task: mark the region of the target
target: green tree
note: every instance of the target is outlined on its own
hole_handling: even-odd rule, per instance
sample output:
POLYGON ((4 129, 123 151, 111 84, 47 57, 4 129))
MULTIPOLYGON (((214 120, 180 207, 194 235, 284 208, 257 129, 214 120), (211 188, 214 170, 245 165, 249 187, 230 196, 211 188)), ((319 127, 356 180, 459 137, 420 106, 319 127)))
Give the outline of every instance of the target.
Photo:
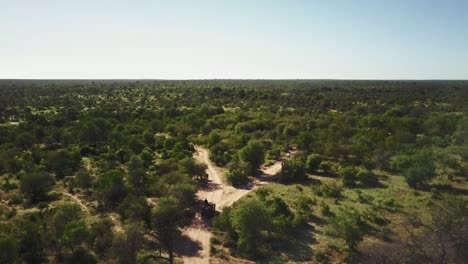
POLYGON ((98 193, 101 199, 101 200, 108 209, 115 208, 125 197, 127 193, 127 189, 124 182, 124 174, 119 170, 114 169, 108 171, 101 176, 98 180, 97 188, 99 192, 98 193))
POLYGON ((65 257, 64 262, 66 264, 96 264, 97 262, 96 257, 88 250, 84 247, 83 246, 79 246, 69 255, 65 257))
POLYGON ((359 169, 356 175, 357 178, 361 184, 362 185, 366 186, 375 184, 378 182, 378 178, 377 177, 372 171, 368 170, 365 168, 359 168, 359 169))
POLYGON ((218 130, 214 130, 208 135, 207 142, 209 146, 213 146, 220 142, 222 138, 221 137, 218 130))
POLYGON ((110 218, 105 218, 99 220, 91 225, 90 229, 90 233, 91 243, 94 249, 97 254, 107 255, 112 246, 113 238, 114 240, 113 223, 110 218))
POLYGON ((328 161, 322 161, 319 167, 323 174, 328 175, 334 175, 335 173, 334 168, 334 164, 332 162, 328 161))
POLYGON ((244 201, 232 210, 230 220, 232 225, 238 234, 237 247, 237 253, 248 258, 257 259, 263 257, 266 252, 264 246, 265 239, 264 232, 270 229, 272 224, 272 220, 264 204, 255 199, 252 198, 244 201))
POLYGON ((180 234, 179 226, 183 223, 184 218, 182 209, 179 203, 175 198, 169 197, 162 197, 159 201, 156 207, 153 209, 152 214, 151 227, 152 225, 153 230, 150 234, 158 240, 169 256, 166 258, 159 255, 159 258, 165 259, 170 263, 174 263, 174 254, 175 240, 180 234))
POLYGON ((47 166, 50 170, 54 172, 57 178, 62 178, 67 175, 71 175, 75 171, 78 166, 80 162, 81 157, 77 154, 73 154, 66 150, 60 150, 58 151, 54 151, 49 154, 47 160, 47 166))
POLYGON ((80 248, 82 243, 88 240, 89 236, 89 232, 86 223, 82 220, 78 220, 76 221, 72 221, 68 223, 65 227, 63 234, 59 240, 59 246, 67 248, 73 252, 74 255, 76 249, 80 248))
POLYGON ((62 236, 66 226, 69 223, 78 220, 82 217, 82 213, 81 207, 77 204, 69 202, 65 202, 56 206, 55 211, 53 217, 53 221, 54 227, 58 235, 58 236, 62 236))
POLYGON ((344 240, 350 251, 355 251, 357 246, 362 240, 365 233, 365 223, 362 219, 361 214, 356 210, 352 208, 346 207, 340 207, 337 214, 329 219, 329 223, 327 229, 327 233, 334 236, 344 240))
POLYGON ((233 168, 235 169, 230 169, 227 176, 227 180, 234 186, 237 186, 245 184, 248 182, 248 175, 245 170, 244 170, 241 168, 233 168))
POLYGON ((14 235, 4 230, 0 230, 0 263, 18 263, 19 261, 19 244, 17 238, 14 237, 14 235))
POLYGON ((144 166, 143 161, 138 155, 133 155, 128 163, 128 171, 129 181, 133 187, 137 192, 141 192, 144 191, 146 180, 146 172, 144 166))
POLYGON ((20 183, 20 189, 23 194, 29 199, 31 203, 35 203, 40 201, 44 201, 47 197, 48 192, 54 184, 54 178, 49 174, 45 172, 39 172, 33 173, 26 174, 21 178, 20 183))
POLYGON ((357 179, 356 174, 356 169, 353 167, 349 166, 345 166, 341 168, 340 167, 339 173, 344 185, 349 187, 354 186, 357 179))
POLYGON ((435 166, 434 161, 430 152, 425 150, 414 155, 410 156, 410 162, 403 171, 403 174, 409 186, 415 188, 430 181, 435 175, 435 166))
POLYGON ((239 151, 239 156, 241 160, 250 164, 255 171, 257 169, 263 164, 264 160, 265 153, 264 146, 260 142, 255 140, 250 140, 248 144, 239 151))
POLYGON ((144 196, 137 196, 131 193, 126 196, 126 198, 118 205, 117 210, 123 219, 129 219, 135 221, 142 221, 147 222, 149 219, 150 208, 144 196))
POLYGON ((34 143, 35 139, 32 133, 30 132, 22 132, 16 136, 16 145, 22 148, 27 149, 31 148, 34 143))
POLYGON ((117 234, 114 240, 113 249, 113 254, 117 259, 118 263, 127 264, 137 264, 137 253, 142 249, 144 241, 144 227, 140 224, 135 222, 131 222, 125 226, 125 232, 117 234))
POLYGON ((313 153, 307 156, 306 165, 307 172, 312 173, 314 173, 318 171, 320 164, 322 161, 321 155, 313 153))
POLYGON ((282 163, 282 168, 280 176, 280 180, 283 182, 300 181, 308 179, 305 173, 304 165, 300 160, 296 159, 289 159, 291 160, 287 160, 282 163))
POLYGON ((46 259, 45 248, 47 244, 44 229, 45 225, 36 215, 28 217, 30 219, 21 219, 15 223, 16 227, 16 234, 18 238, 19 242, 20 250, 20 255, 22 260, 27 263, 44 263, 46 259))
POLYGON ((90 187, 91 189, 93 182, 93 178, 87 170, 82 168, 83 169, 78 170, 76 175, 75 178, 75 182, 76 186, 85 190, 86 190, 86 192, 89 196, 90 187))
POLYGON ((179 167, 182 172, 189 175, 193 178, 198 179, 196 180, 202 181, 206 180, 207 176, 206 171, 207 166, 205 164, 197 162, 191 157, 187 157, 179 161, 179 167))

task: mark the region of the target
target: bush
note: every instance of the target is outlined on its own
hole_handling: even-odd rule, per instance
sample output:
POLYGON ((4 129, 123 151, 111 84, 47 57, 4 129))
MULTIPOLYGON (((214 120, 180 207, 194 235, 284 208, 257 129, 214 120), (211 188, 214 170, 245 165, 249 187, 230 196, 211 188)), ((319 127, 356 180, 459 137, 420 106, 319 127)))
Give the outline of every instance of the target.
POLYGON ((340 198, 343 189, 341 185, 336 181, 333 181, 329 183, 325 183, 321 185, 319 190, 324 196, 329 197, 336 198, 340 198))
POLYGON ((365 224, 362 219, 361 214, 353 208, 345 207, 341 207, 335 216, 329 219, 329 224, 327 229, 327 233, 336 237, 344 240, 350 251, 355 251, 357 246, 362 239, 365 233, 364 230, 365 224))
POLYGON ((319 166, 319 168, 322 172, 323 174, 333 176, 335 175, 335 166, 332 162, 326 161, 322 161, 319 166))
POLYGON ((431 151, 426 149, 412 155, 401 155, 397 157, 405 157, 404 162, 402 162, 398 159, 394 158, 397 160, 395 167, 401 171, 406 181, 410 187, 415 188, 421 185, 426 183, 430 180, 435 176, 435 166, 431 151))
POLYGON ((355 182, 357 178, 356 175, 356 168, 347 166, 345 167, 340 168, 339 173, 344 185, 349 187, 355 185, 355 182))
POLYGON ((329 216, 333 214, 330 209, 330 206, 329 205, 325 203, 321 203, 320 206, 320 211, 323 217, 324 216, 329 216))
POLYGON ((54 178, 49 174, 45 172, 40 172, 38 173, 26 174, 21 178, 20 187, 21 192, 33 203, 45 200, 48 192, 51 188, 54 183, 54 178))
POLYGON ((357 178, 362 185, 370 185, 374 184, 378 182, 378 180, 375 174, 374 174, 370 171, 364 168, 360 168, 356 174, 357 178))
POLYGON ((230 170, 227 176, 227 180, 233 185, 235 186, 244 184, 248 182, 248 177, 245 172, 241 169, 232 169, 234 170, 230 170))
POLYGON ((320 165, 322 161, 321 155, 319 154, 311 154, 307 156, 306 166, 307 172, 312 173, 317 172, 320 167, 320 165))
POLYGON ((272 223, 272 220, 264 204, 255 199, 249 199, 244 201, 232 210, 231 214, 230 221, 237 233, 238 237, 236 249, 238 254, 253 259, 258 259, 264 256, 266 252, 264 250, 266 243, 264 243, 265 237, 264 232, 268 230, 272 223))
POLYGON ((259 168, 261 166, 264 161, 265 152, 264 147, 259 141, 251 140, 248 144, 239 151, 239 156, 241 160, 250 164, 254 170, 259 168))
POLYGON ((305 173, 304 164, 299 160, 295 159, 291 159, 291 160, 284 161, 282 165, 282 170, 280 176, 280 180, 283 182, 301 181, 307 179, 307 177, 305 173))

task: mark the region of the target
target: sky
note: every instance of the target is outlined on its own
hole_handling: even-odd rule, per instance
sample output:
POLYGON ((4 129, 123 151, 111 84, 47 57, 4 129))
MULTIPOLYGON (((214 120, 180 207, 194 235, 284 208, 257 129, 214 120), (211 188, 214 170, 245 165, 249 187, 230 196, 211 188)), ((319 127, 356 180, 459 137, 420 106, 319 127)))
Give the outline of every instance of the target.
POLYGON ((204 0, 182 1, 134 0, 130 1, 110 0, 0 0, 0 78, 22 79, 468 79, 468 1, 462 0, 282 0, 204 0))

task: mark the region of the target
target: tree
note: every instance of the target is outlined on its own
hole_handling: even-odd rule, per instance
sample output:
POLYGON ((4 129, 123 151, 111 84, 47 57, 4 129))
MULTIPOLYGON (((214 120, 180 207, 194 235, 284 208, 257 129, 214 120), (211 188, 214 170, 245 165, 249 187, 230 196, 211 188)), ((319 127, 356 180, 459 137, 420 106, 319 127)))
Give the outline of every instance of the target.
POLYGON ((81 159, 79 155, 73 154, 66 150, 60 150, 58 151, 54 151, 50 153, 47 159, 47 165, 50 170, 54 172, 57 178, 62 178, 67 175, 71 175, 75 171, 79 164, 81 159))
POLYGON ((103 175, 99 178, 97 186, 101 200, 108 209, 113 208, 117 206, 125 197, 127 193, 127 189, 124 183, 124 177, 123 173, 119 170, 114 169, 108 171, 103 175))
POLYGON ((159 201, 157 205, 152 212, 151 225, 154 231, 149 234, 157 239, 168 254, 167 258, 162 256, 160 251, 158 255, 152 255, 152 257, 166 260, 170 263, 174 263, 174 253, 175 239, 180 233, 179 227, 182 223, 184 217, 183 215, 183 211, 181 207, 176 199, 171 197, 162 197, 159 201))
POLYGON ((16 234, 19 241, 20 255, 23 261, 27 263, 45 263, 45 248, 46 244, 45 231, 44 229, 45 225, 36 215, 32 216, 29 216, 28 219, 22 219, 16 223, 16 234))
POLYGON ((317 172, 322 161, 321 155, 313 153, 307 156, 306 166, 305 166, 308 172, 311 173, 317 172))
POLYGON ((144 166, 143 161, 138 155, 133 155, 128 163, 128 171, 129 181, 133 187, 134 187, 137 192, 141 192, 144 190, 146 181, 146 172, 144 166))
POLYGON ((81 208, 78 204, 72 203, 63 203, 58 205, 52 218, 52 222, 56 239, 60 239, 64 234, 66 230, 68 224, 72 222, 77 221, 82 217, 82 213, 81 208))
POLYGON ((126 198, 118 205, 117 210, 123 219, 129 219, 135 221, 140 221, 147 222, 149 219, 150 208, 144 196, 137 196, 131 193, 126 196, 126 198))
POLYGON ((66 224, 63 234, 59 240, 59 245, 69 249, 75 254, 76 249, 80 248, 82 243, 88 240, 89 236, 89 232, 86 223, 82 220, 78 220, 76 221, 72 221, 66 224))
POLYGON ((239 156, 242 161, 249 163, 252 167, 253 171, 254 170, 258 169, 262 163, 263 165, 265 152, 264 147, 260 142, 255 140, 250 140, 248 144, 239 151, 239 156))
POLYGON ((79 246, 73 251, 71 255, 67 256, 64 260, 64 264, 96 264, 97 262, 96 257, 88 250, 84 247, 83 246, 79 246))
POLYGON ((208 135, 207 142, 209 146, 213 146, 220 142, 222 138, 221 137, 218 130, 214 130, 208 135))
POLYGON ((308 179, 305 173, 304 165, 300 160, 296 159, 291 159, 283 162, 280 176, 280 180, 283 182, 300 181, 308 179))
POLYGON ((334 168, 334 164, 332 162, 328 161, 322 161, 319 167, 323 174, 328 175, 334 175, 335 173, 334 168))
POLYGON ((327 231, 329 234, 344 240, 350 251, 355 251, 357 246, 362 239, 364 235, 364 231, 365 223, 362 219, 360 213, 356 210, 352 208, 348 207, 340 207, 336 215, 330 218, 328 227, 327 231))
POLYGON ((86 192, 89 196, 89 188, 92 188, 93 178, 90 174, 86 169, 79 169, 75 177, 75 182, 78 187, 86 190, 86 192))
POLYGON ((425 184, 435 176, 435 168, 434 161, 430 152, 426 150, 427 151, 422 151, 414 155, 410 156, 410 163, 404 168, 403 173, 405 179, 410 187, 415 188, 422 184, 425 184))
POLYGON ((197 189, 194 185, 187 183, 179 183, 174 186, 174 187, 171 193, 173 197, 177 199, 181 207, 186 208, 188 208, 192 206, 195 202, 195 200, 197 189))
POLYGON ((376 184, 378 181, 378 179, 376 175, 370 171, 365 168, 359 168, 358 172, 357 172, 356 176, 362 186, 363 185, 367 186, 369 185, 376 184))
POLYGON ((353 167, 347 166, 343 166, 345 167, 340 168, 339 173, 344 185, 349 187, 355 185, 355 182, 357 178, 356 175, 356 169, 353 167))
POLYGON ((114 239, 113 224, 112 220, 109 218, 104 218, 92 224, 90 228, 90 233, 91 243, 96 253, 105 255, 111 248, 113 239, 114 239))
POLYGON ((32 133, 30 132, 22 132, 16 136, 16 145, 22 148, 27 149, 31 148, 34 143, 35 139, 32 133))
POLYGON ((246 184, 248 181, 248 176, 246 172, 246 171, 241 168, 233 168, 235 169, 230 169, 227 176, 227 180, 234 186, 240 186, 238 185, 246 184))
POLYGON ((20 187, 21 192, 29 199, 31 203, 34 203, 45 200, 48 192, 51 188, 54 183, 54 178, 49 174, 45 172, 38 172, 26 174, 21 178, 20 187))
POLYGON ((3 230, 0 230, 0 263, 18 263, 19 261, 19 244, 17 239, 11 234, 10 233, 3 230))
POLYGON ((207 176, 206 171, 207 166, 205 164, 197 162, 191 157, 187 157, 179 161, 179 166, 181 171, 200 181, 202 181, 206 180, 207 176))
POLYGON ((118 263, 127 264, 137 264, 137 255, 138 251, 142 248, 144 241, 144 227, 140 224, 136 222, 131 222, 125 226, 125 232, 117 234, 114 241, 113 248, 113 254, 118 259, 118 263))
POLYGON ((466 249, 468 246, 468 201, 465 197, 461 197, 452 195, 444 195, 440 202, 436 202, 430 209, 431 216, 429 221, 423 220, 420 216, 411 218, 412 227, 408 230, 409 238, 406 244, 409 249, 409 258, 411 262, 416 262, 421 261, 427 263, 466 263, 468 260, 468 253, 466 249), (420 227, 422 232, 417 233, 412 230, 420 227))
POLYGON ((146 168, 148 168, 153 162, 153 157, 152 152, 153 152, 150 148, 146 147, 145 147, 140 154, 141 159, 143 160, 144 166, 146 168))
POLYGON ((230 220, 232 225, 238 234, 237 247, 236 246, 237 251, 240 255, 255 259, 262 257, 262 253, 265 238, 263 232, 270 229, 272 221, 267 209, 264 204, 255 199, 252 198, 244 201, 232 210, 230 220))
POLYGON ((307 151, 311 148, 311 146, 314 141, 314 135, 309 131, 303 131, 298 134, 296 141, 300 149, 307 151))

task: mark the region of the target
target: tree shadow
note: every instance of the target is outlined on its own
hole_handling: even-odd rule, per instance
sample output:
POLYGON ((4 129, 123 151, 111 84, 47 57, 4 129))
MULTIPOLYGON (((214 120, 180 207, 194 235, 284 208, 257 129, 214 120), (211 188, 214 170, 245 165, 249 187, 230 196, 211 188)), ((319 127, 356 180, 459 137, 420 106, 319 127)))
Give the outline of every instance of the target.
MULTIPOLYGON (((203 248, 201 243, 190 238, 189 236, 182 234, 177 238, 176 243, 175 253, 181 256, 191 257, 195 257, 200 256, 200 252, 204 249, 203 248)), ((189 228, 196 229, 204 232, 208 231, 212 229, 211 219, 204 218, 199 214, 201 213, 197 213, 193 218, 191 223, 186 227, 189 228)), ((195 211, 200 212, 203 201, 199 201, 195 206, 195 211)), ((220 214, 217 211, 216 214, 220 214)))
POLYGON ((203 191, 204 191, 210 192, 215 191, 223 188, 222 187, 220 184, 214 183, 212 181, 208 181, 198 188, 203 191))
POLYGON ((377 180, 377 181, 371 183, 363 184, 358 184, 357 187, 361 189, 383 189, 389 187, 385 184, 384 184, 377 180))
POLYGON ((192 257, 200 256, 200 251, 203 249, 201 243, 193 240, 189 237, 185 235, 182 235, 177 238, 176 243, 176 247, 174 251, 177 255, 181 256, 192 257))
POLYGON ((317 241, 314 237, 314 227, 309 224, 305 224, 303 227, 293 231, 286 243, 280 245, 278 250, 288 255, 288 258, 295 262, 308 262, 312 260, 313 256, 313 252, 310 246, 317 243, 317 241))
POLYGON ((447 193, 451 193, 461 195, 468 195, 468 190, 455 187, 453 185, 445 184, 436 184, 434 183, 423 187, 422 189, 426 191, 431 191, 431 189, 434 189, 440 192, 447 193))

